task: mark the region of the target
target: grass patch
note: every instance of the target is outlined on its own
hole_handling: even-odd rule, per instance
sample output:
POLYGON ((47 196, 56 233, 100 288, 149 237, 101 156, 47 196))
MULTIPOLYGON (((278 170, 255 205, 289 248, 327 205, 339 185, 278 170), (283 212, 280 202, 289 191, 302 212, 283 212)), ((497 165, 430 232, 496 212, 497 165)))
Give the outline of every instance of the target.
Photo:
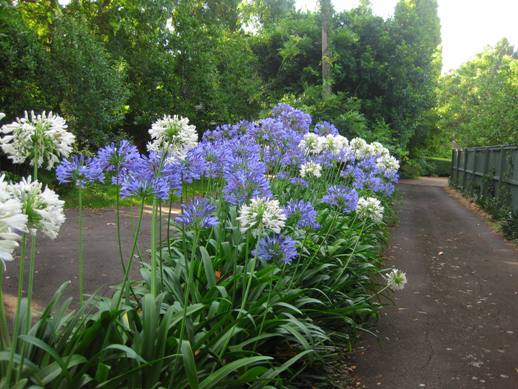
MULTIPOLYGON (((117 189, 115 185, 98 183, 89 186, 87 190, 83 190, 83 206, 86 208, 107 208, 114 207, 116 203, 117 189)), ((59 195, 60 199, 65 200, 65 208, 78 208, 78 191, 76 187, 68 186, 54 186, 54 188, 59 195)), ((190 198, 207 193, 207 184, 206 180, 201 180, 190 184, 186 184, 183 189, 183 192, 187 198, 190 198)), ((124 199, 122 197, 120 201, 121 206, 136 206, 140 204, 140 199, 132 197, 124 199)), ((152 198, 146 200, 146 205, 152 205, 152 198)), ((174 202, 178 202, 182 199, 179 197, 173 199, 174 202)))

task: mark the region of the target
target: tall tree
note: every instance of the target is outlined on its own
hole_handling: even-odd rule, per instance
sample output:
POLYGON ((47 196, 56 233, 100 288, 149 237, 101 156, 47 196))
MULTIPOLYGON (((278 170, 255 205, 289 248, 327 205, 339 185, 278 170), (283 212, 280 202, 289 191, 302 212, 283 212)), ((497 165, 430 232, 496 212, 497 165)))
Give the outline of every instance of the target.
POLYGON ((331 16, 332 10, 331 0, 320 0, 320 7, 322 30, 321 44, 322 46, 321 67, 322 65, 322 81, 323 93, 324 97, 331 95, 331 85, 332 81, 331 76, 331 63, 329 41, 329 20, 331 16))
POLYGON ((463 146, 475 146, 492 145, 518 142, 518 133, 516 125, 518 121, 518 53, 506 39, 503 39, 493 47, 489 47, 455 71, 442 77, 440 85, 440 100, 438 111, 440 118, 439 124, 442 134, 442 138, 447 148, 452 140, 463 146))

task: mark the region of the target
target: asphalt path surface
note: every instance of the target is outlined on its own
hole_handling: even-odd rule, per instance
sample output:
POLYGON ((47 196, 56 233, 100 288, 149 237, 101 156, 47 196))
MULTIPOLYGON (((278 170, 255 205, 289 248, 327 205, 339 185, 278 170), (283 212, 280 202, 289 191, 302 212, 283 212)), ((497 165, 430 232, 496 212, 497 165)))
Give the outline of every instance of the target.
MULTIPOLYGON (((65 297, 73 297, 77 303, 79 295, 79 283, 78 279, 79 265, 78 251, 79 243, 79 222, 77 209, 67 209, 66 214, 66 219, 56 240, 51 240, 39 234, 37 240, 37 251, 34 282, 33 305, 35 317, 43 309, 53 295, 56 289, 66 281, 70 281, 70 285, 65 289, 65 297)), ((123 275, 117 240, 116 217, 115 209, 86 209, 84 213, 85 271, 85 294, 111 294, 110 287, 121 282, 123 275)), ((19 262, 18 257, 15 261, 8 263, 4 276, 4 295, 7 314, 12 317, 15 312, 18 283, 18 268, 19 262)), ((138 208, 122 208, 121 213, 121 233, 124 261, 127 262, 133 241, 135 228, 137 224, 138 208)), ((141 231, 139 237, 138 253, 143 260, 149 260, 151 209, 145 208, 141 231)), ((131 279, 140 278, 136 259, 131 270, 131 279)), ((25 260, 25 285, 27 285, 29 259, 25 260)), ((173 210, 175 214, 179 211, 173 210)))
POLYGON ((399 188, 403 196, 399 210, 399 223, 393 229, 389 246, 385 255, 388 266, 394 266, 406 272, 408 279, 407 287, 395 295, 395 305, 386 307, 376 327, 378 338, 365 337, 352 358, 357 365, 357 387, 398 389, 417 388, 440 389, 480 388, 497 389, 518 388, 518 249, 489 228, 486 222, 449 195, 445 189, 446 181, 440 179, 403 181, 399 188))

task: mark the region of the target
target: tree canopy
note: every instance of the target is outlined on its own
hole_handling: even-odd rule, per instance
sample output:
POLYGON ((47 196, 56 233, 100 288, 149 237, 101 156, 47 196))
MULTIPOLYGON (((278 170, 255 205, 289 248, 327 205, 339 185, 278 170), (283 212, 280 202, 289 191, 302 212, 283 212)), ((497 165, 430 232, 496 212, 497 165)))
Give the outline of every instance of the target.
MULTIPOLYGON (((107 139, 122 135, 129 136, 142 146, 147 140, 147 127, 161 115, 173 113, 189 117, 201 132, 224 122, 258 118, 280 100, 308 110, 318 120, 335 121, 344 135, 384 141, 402 157, 426 145, 438 132, 437 117, 443 115, 440 134, 447 136, 444 129, 471 115, 478 108, 461 106, 463 99, 455 89, 487 87, 476 103, 485 106, 491 94, 492 107, 485 116, 478 115, 477 123, 463 121, 464 133, 486 127, 492 116, 502 114, 516 97, 516 82, 509 76, 517 71, 508 49, 499 49, 505 56, 483 55, 476 65, 468 65, 441 80, 441 108, 436 110, 441 61, 440 48, 440 26, 436 0, 399 0, 392 18, 385 19, 374 15, 367 0, 349 11, 337 12, 330 9, 329 34, 330 94, 322 95, 322 18, 319 12, 297 12, 293 0, 217 0, 208 2, 200 0, 72 0, 65 7, 56 0, 28 2, 0 0, 1 71, 0 108, 11 118, 21 115, 23 109, 53 109, 64 115, 83 146, 98 146, 107 139), (488 72, 467 84, 461 79, 474 78, 477 71, 488 72)), ((509 131, 516 116, 508 115, 500 132, 509 131)), ((495 135, 483 141, 500 139, 495 135)))
POLYGON ((442 138, 450 138, 462 146, 475 146, 514 143, 518 142, 518 52, 511 46, 507 40, 503 39, 496 46, 488 48, 463 65, 457 70, 441 78, 440 83, 440 98, 438 108, 440 116, 439 126, 442 138))

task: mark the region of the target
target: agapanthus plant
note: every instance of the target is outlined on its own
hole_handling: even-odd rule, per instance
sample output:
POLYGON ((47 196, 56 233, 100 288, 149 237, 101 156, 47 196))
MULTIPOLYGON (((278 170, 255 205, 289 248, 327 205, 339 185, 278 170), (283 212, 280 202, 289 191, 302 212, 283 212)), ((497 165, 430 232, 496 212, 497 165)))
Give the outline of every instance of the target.
POLYGON ((288 236, 284 236, 280 234, 276 234, 272 235, 269 235, 262 238, 258 241, 257 246, 253 253, 258 259, 265 261, 278 261, 285 264, 289 264, 297 255, 297 250, 296 246, 298 242, 288 236))
POLYGON ((161 158, 160 154, 152 153, 148 156, 142 156, 132 164, 132 169, 123 176, 121 184, 121 197, 137 197, 142 199, 149 198, 157 198, 163 200, 167 200, 170 195, 170 181, 162 173, 161 158))
POLYGON ((72 146, 75 141, 75 136, 67 130, 67 125, 64 119, 58 115, 51 113, 53 112, 36 114, 32 110, 31 113, 25 112, 24 118, 19 118, 14 122, 4 125, 0 129, 0 134, 4 134, 0 139, 0 146, 2 149, 14 163, 19 164, 24 163, 27 159, 36 169, 45 164, 46 168, 50 170, 60 159, 69 155, 72 150, 72 146))
POLYGON ((357 207, 357 211, 360 216, 371 220, 375 223, 381 223, 383 220, 384 208, 381 203, 377 198, 371 197, 360 197, 358 201, 357 207))
POLYGON ((301 165, 300 170, 300 176, 303 178, 317 178, 321 177, 322 173, 322 166, 319 164, 311 161, 305 163, 301 165))
POLYGON ((70 183, 78 187, 84 187, 89 184, 99 181, 103 181, 104 179, 103 171, 93 158, 85 156, 81 154, 72 156, 70 159, 62 161, 56 169, 56 176, 60 184, 66 184, 70 183))
POLYGON ((52 190, 47 187, 43 188, 42 183, 32 180, 30 176, 28 178, 24 178, 18 183, 10 185, 8 189, 13 197, 19 200, 22 206, 22 211, 27 217, 29 231, 33 234, 39 231, 51 239, 56 239, 61 226, 65 220, 65 215, 63 209, 64 205, 64 201, 60 200, 57 194, 52 190))
POLYGON ((176 221, 186 226, 198 228, 210 228, 216 226, 219 222, 217 217, 215 214, 216 208, 207 198, 196 198, 188 204, 182 204, 182 214, 175 218, 176 221))
POLYGON ((321 227, 317 221, 317 212, 312 203, 306 201, 300 200, 290 200, 287 204, 285 208, 285 212, 288 222, 293 221, 297 227, 302 228, 310 228, 317 229, 321 227))
POLYGON ((346 214, 355 211, 358 205, 358 194, 355 189, 351 189, 345 186, 335 185, 328 188, 327 194, 322 198, 322 202, 329 205, 336 207, 346 214))
POLYGON ((403 272, 397 269, 392 269, 389 273, 385 275, 386 282, 388 287, 391 289, 396 291, 403 290, 406 284, 407 284, 407 280, 406 273, 403 272))
POLYGON ((167 162, 171 163, 175 161, 185 159, 187 152, 196 146, 198 142, 198 135, 194 125, 189 124, 189 119, 175 115, 174 116, 167 115, 153 123, 149 132, 152 141, 148 145, 148 150, 154 152, 167 152, 167 162))
POLYGON ((120 184, 120 177, 132 169, 134 164, 140 159, 140 154, 136 146, 125 140, 116 143, 112 143, 99 149, 95 158, 92 162, 92 164, 97 166, 102 172, 113 174, 112 181, 115 184, 120 184))
POLYGON ((272 231, 276 233, 280 233, 282 228, 285 226, 286 216, 283 210, 280 206, 278 200, 259 197, 260 198, 253 198, 250 202, 250 204, 245 204, 241 206, 238 219, 240 223, 241 232, 244 233, 250 230, 254 236, 258 236, 262 232, 272 231))
POLYGON ((103 181, 104 177, 103 172, 99 164, 92 158, 86 158, 83 154, 72 156, 70 159, 61 161, 56 170, 56 177, 61 184, 71 183, 77 187, 78 193, 79 228, 79 292, 80 304, 83 305, 84 283, 84 247, 83 232, 84 228, 83 213, 83 190, 86 185, 99 181, 103 181))
POLYGON ((22 211, 22 205, 19 199, 12 196, 12 191, 9 187, 9 185, 5 180, 5 176, 1 174, 0 179, 0 258, 2 270, 5 265, 5 261, 13 261, 13 252, 17 247, 22 233, 27 232, 27 216, 22 211))

